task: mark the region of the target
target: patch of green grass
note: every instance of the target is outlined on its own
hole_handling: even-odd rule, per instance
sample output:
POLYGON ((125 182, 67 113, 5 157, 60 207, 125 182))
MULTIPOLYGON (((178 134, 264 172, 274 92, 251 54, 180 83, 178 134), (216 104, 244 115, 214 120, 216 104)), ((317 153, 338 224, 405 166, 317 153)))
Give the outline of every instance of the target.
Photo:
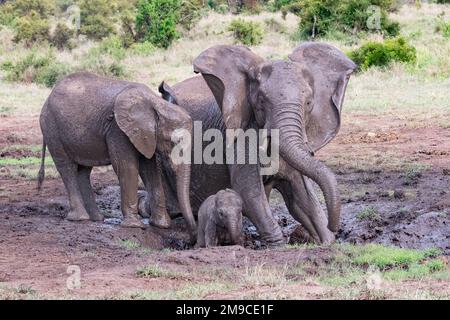
MULTIPOLYGON (((9 157, 4 157, 6 158, 0 158, 0 166, 21 166, 36 165, 40 165, 41 161, 41 158, 37 157, 26 157, 18 159, 9 157)), ((48 165, 52 165, 54 164, 53 160, 50 156, 46 156, 45 160, 45 164, 48 165)))
POLYGON ((361 221, 378 221, 381 219, 381 215, 380 214, 376 208, 372 206, 370 206, 363 209, 358 213, 357 212, 356 218, 361 221))
POLYGON ((173 290, 161 291, 139 291, 128 294, 127 298, 131 299, 144 300, 159 300, 174 299, 178 300, 195 299, 202 299, 207 297, 212 294, 223 294, 232 290, 236 288, 235 284, 230 283, 216 282, 209 282, 201 284, 197 283, 185 285, 180 287, 173 290))
POLYGON ((389 247, 377 244, 360 245, 340 244, 335 245, 337 252, 330 262, 326 264, 301 264, 289 272, 315 278, 321 284, 338 287, 347 287, 349 288, 362 285, 366 283, 370 275, 374 270, 380 273, 380 277, 385 280, 396 281, 400 281, 408 279, 423 279, 427 278, 444 279, 449 279, 449 269, 443 260, 437 258, 442 252, 438 249, 418 250, 389 247))
POLYGON ((139 277, 148 278, 163 278, 176 279, 180 279, 184 278, 184 275, 174 272, 168 270, 162 269, 159 265, 155 264, 156 265, 150 265, 140 268, 136 271, 136 275, 139 277))
POLYGON ((0 106, 0 115, 7 115, 11 114, 14 109, 14 107, 10 106, 0 106))
POLYGON ((131 249, 130 250, 141 248, 141 244, 139 242, 132 240, 127 239, 123 240, 122 239, 119 241, 119 245, 127 249, 131 249))
POLYGON ((426 257, 424 252, 408 249, 389 247, 376 244, 371 244, 363 246, 346 246, 343 248, 345 253, 349 254, 352 260, 352 263, 359 266, 372 266, 384 270, 395 267, 402 267, 406 268, 412 264, 420 262, 426 257))
POLYGON ((422 165, 413 164, 406 167, 404 174, 404 185, 413 185, 417 183, 422 176, 422 172, 426 169, 426 167, 422 165))

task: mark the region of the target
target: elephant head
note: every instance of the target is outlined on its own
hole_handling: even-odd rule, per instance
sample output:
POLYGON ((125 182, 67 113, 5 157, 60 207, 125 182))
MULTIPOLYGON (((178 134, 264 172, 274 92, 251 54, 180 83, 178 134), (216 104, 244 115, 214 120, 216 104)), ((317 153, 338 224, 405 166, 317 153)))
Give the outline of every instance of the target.
POLYGON ((230 239, 233 244, 242 244, 242 207, 243 203, 239 195, 234 191, 230 189, 218 191, 215 201, 216 216, 218 220, 217 223, 228 231, 230 239))
POLYGON ((328 228, 335 232, 339 228, 340 210, 340 200, 336 180, 332 172, 322 163, 313 157, 314 153, 337 134, 340 124, 340 113, 348 80, 356 65, 339 50, 327 44, 309 42, 302 44, 296 48, 287 61, 266 61, 243 46, 220 45, 209 48, 200 54, 194 61, 194 71, 202 74, 222 111, 225 125, 228 129, 245 129, 253 120, 259 128, 279 129, 279 144, 280 156, 293 168, 314 181, 319 185, 324 194, 328 212, 328 228))
POLYGON ((179 200, 180 208, 189 228, 191 236, 194 240, 196 233, 196 223, 191 209, 189 192, 191 168, 189 163, 175 163, 169 156, 174 147, 182 137, 178 137, 174 134, 177 129, 184 129, 192 135, 192 120, 186 111, 177 105, 173 105, 150 91, 139 87, 133 87, 125 90, 117 96, 114 107, 114 111, 115 119, 119 127, 128 137, 132 143, 141 154, 150 160, 154 156, 156 151, 163 157, 164 161, 168 161, 176 176, 177 195, 179 200))

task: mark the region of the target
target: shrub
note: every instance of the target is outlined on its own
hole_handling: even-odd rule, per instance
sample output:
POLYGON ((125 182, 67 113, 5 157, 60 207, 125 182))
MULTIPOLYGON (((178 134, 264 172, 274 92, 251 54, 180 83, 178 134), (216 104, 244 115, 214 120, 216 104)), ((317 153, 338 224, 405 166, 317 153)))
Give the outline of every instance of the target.
POLYGON ((392 61, 407 62, 416 62, 416 49, 408 44, 403 38, 398 38, 396 39, 389 39, 382 42, 367 42, 359 48, 349 53, 349 57, 358 65, 360 70, 365 70, 372 66, 388 66, 392 61))
POLYGON ((200 20, 201 16, 202 3, 201 0, 181 0, 181 4, 179 14, 179 18, 178 23, 187 30, 191 30, 192 27, 200 20))
POLYGON ((106 17, 99 15, 92 15, 94 16, 89 16, 82 20, 81 24, 80 33, 86 35, 89 39, 100 40, 110 35, 115 33, 115 28, 111 21, 106 17))
POLYGON ((51 41, 50 42, 59 49, 67 48, 71 48, 70 40, 74 37, 76 31, 72 29, 67 26, 67 25, 62 23, 58 23, 55 28, 51 37, 51 41))
POLYGON ((267 18, 269 19, 265 19, 264 22, 267 28, 268 29, 274 32, 281 33, 285 33, 286 31, 286 29, 282 23, 277 20, 273 18, 267 18))
POLYGON ((85 34, 89 39, 100 40, 113 34, 116 33, 114 17, 115 13, 114 7, 108 0, 80 0, 79 4, 80 10, 80 22, 81 24, 80 33, 85 34))
POLYGON ((141 43, 137 43, 133 44, 130 48, 132 53, 138 55, 146 56, 151 54, 155 52, 156 48, 155 47, 152 43, 148 42, 143 42, 141 43))
POLYGON ((38 13, 33 10, 29 15, 22 17, 17 20, 16 27, 16 35, 13 41, 18 42, 23 41, 26 45, 30 45, 37 41, 41 41, 48 40, 49 36, 49 22, 45 19, 41 19, 38 13))
POLYGON ((101 42, 98 46, 91 49, 91 54, 96 55, 104 54, 105 55, 109 55, 116 59, 116 60, 120 60, 124 59, 126 55, 126 51, 123 45, 122 39, 117 36, 112 36, 110 37, 105 39, 101 41, 101 42))
POLYGON ((179 16, 180 0, 140 0, 137 7, 136 28, 140 39, 150 42, 159 47, 168 48, 173 41, 179 37, 178 33, 176 30, 176 26, 179 16))
POLYGON ((32 13, 41 19, 46 19, 50 16, 54 15, 55 11, 55 6, 54 1, 50 0, 18 0, 14 1, 9 1, 0 6, 0 24, 2 25, 15 26, 18 19, 23 17, 28 16, 32 13))
POLYGON ((83 59, 81 65, 81 69, 95 73, 100 75, 120 78, 125 76, 126 72, 121 60, 124 56, 125 50, 122 56, 121 49, 117 49, 116 44, 111 44, 116 40, 106 39, 98 46, 91 49, 83 59))
POLYGON ((66 75, 70 73, 71 70, 66 65, 59 62, 55 62, 49 64, 38 70, 36 74, 34 82, 40 84, 44 85, 47 87, 52 87, 55 83, 61 79, 66 75))
POLYGON ((236 40, 237 41, 245 45, 256 45, 261 43, 263 36, 263 32, 261 27, 259 23, 248 21, 241 19, 234 19, 231 23, 228 30, 233 32, 233 35, 236 40))
POLYGON ((275 0, 273 5, 276 10, 279 10, 288 5, 293 4, 291 3, 295 3, 299 0, 275 0))
POLYGON ((17 16, 24 16, 28 14, 33 11, 37 13, 41 18, 47 18, 55 13, 56 6, 54 0, 14 0, 16 1, 11 1, 12 9, 17 16))
POLYGON ((440 33, 445 37, 447 38, 450 37, 450 23, 446 22, 444 18, 445 17, 444 12, 440 14, 439 13, 437 20, 435 31, 435 32, 440 33))
POLYGON ((134 11, 129 9, 130 10, 125 10, 121 13, 120 17, 121 27, 121 36, 123 45, 127 48, 131 46, 136 42, 137 38, 135 27, 135 25, 136 15, 134 11))
POLYGON ((304 0, 300 2, 300 7, 296 14, 301 18, 300 29, 302 37, 308 37, 325 36, 331 31, 335 30, 353 34, 363 31, 380 31, 384 34, 390 36, 394 36, 398 35, 399 29, 399 24, 389 20, 387 12, 392 8, 393 0, 344 0, 340 1, 330 0, 304 0), (374 5, 380 8, 380 30, 369 28, 368 22, 373 20, 376 16, 374 12, 369 9, 374 5))
POLYGON ((15 63, 8 61, 2 64, 1 69, 5 71, 7 81, 15 81, 31 83, 32 82, 44 85, 48 87, 52 86, 60 79, 70 71, 66 66, 58 62, 55 62, 54 54, 50 51, 43 54, 32 51, 24 57, 20 59, 15 63))

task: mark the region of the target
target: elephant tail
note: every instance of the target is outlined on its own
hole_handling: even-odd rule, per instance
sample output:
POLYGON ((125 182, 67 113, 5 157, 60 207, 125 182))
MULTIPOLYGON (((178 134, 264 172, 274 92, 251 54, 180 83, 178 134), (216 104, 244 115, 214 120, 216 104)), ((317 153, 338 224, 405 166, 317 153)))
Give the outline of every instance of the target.
POLYGON ((46 145, 45 141, 44 139, 43 143, 41 160, 41 164, 40 169, 38 173, 38 190, 41 190, 41 187, 45 177, 45 163, 46 145))

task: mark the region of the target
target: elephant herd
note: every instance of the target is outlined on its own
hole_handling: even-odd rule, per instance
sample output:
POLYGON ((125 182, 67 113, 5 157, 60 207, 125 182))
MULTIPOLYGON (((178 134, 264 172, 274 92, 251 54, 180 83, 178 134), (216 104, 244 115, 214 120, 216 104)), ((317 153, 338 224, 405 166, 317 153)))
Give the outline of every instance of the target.
MULTIPOLYGON (((348 81, 356 65, 335 47, 319 42, 307 42, 299 45, 285 60, 265 60, 244 46, 218 45, 207 49, 193 60, 194 72, 200 74, 171 86, 162 82, 158 95, 142 84, 105 78, 85 72, 71 74, 58 82, 43 106, 40 121, 43 138, 42 164, 38 179, 39 188, 43 181, 45 152, 47 148, 63 181, 69 197, 70 208, 66 219, 75 221, 86 220, 102 221, 103 217, 97 206, 90 180, 91 168, 111 164, 119 179, 123 218, 122 227, 144 227, 139 216, 148 216, 152 225, 162 228, 169 228, 172 218, 181 213, 185 219, 192 242, 198 241, 199 247, 230 243, 240 243, 242 230, 242 214, 249 218, 268 245, 274 246, 286 243, 282 232, 271 211, 268 201, 272 188, 280 192, 292 217, 299 221, 317 243, 331 243, 339 227, 340 213, 340 198, 335 177, 329 168, 314 157, 314 153, 330 141, 339 131, 342 105, 348 81), (194 124, 200 121, 202 133, 212 128, 225 135, 226 130, 266 129, 269 134, 269 143, 275 143, 271 132, 278 131, 279 163, 276 173, 263 175, 261 163, 202 163, 173 161, 171 153, 183 137, 176 133, 181 129, 195 137, 194 124), (313 182, 317 183, 324 195, 327 215, 322 208, 313 182), (139 175, 147 192, 138 193, 139 175)), ((189 152, 194 145, 188 144, 189 152)))

